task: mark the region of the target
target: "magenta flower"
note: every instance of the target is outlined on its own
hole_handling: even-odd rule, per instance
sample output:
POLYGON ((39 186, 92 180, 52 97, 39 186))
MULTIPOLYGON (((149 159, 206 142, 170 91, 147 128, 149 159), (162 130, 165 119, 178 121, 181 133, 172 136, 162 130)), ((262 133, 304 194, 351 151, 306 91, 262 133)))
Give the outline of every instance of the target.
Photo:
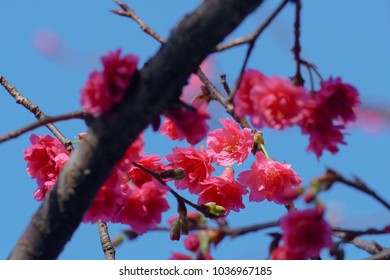
POLYGON ((342 121, 345 124, 356 119, 355 110, 360 104, 359 94, 356 88, 349 84, 343 83, 342 82, 340 77, 333 79, 331 76, 328 81, 321 82, 321 87, 319 91, 315 93, 323 107, 332 118, 333 119, 342 121))
POLYGON ((210 177, 212 172, 215 170, 211 163, 212 163, 212 158, 204 151, 203 146, 199 147, 197 152, 194 147, 192 146, 186 148, 174 148, 172 154, 167 155, 166 158, 171 164, 169 164, 169 168, 178 168, 183 169, 186 175, 183 179, 174 181, 178 189, 184 189, 188 188, 191 193, 196 194, 200 193, 203 189, 200 185, 201 182, 210 177))
POLYGON ((235 111, 238 116, 249 115, 252 123, 256 128, 261 128, 265 125, 274 129, 281 130, 287 127, 295 125, 303 118, 302 111, 302 107, 307 96, 306 90, 302 87, 295 87, 289 80, 279 77, 266 77, 258 71, 252 70, 247 70, 244 74, 240 87, 235 96, 235 111))
MULTIPOLYGON (((137 161, 136 162, 140 165, 149 170, 153 172, 160 172, 166 170, 166 166, 161 163, 162 160, 159 155, 149 155, 143 157, 137 161)), ((143 185, 145 183, 152 180, 153 177, 147 173, 145 171, 134 165, 132 165, 128 173, 129 178, 130 178, 132 183, 139 187, 143 185)))
POLYGON ((174 252, 169 259, 170 260, 192 260, 192 257, 188 255, 182 253, 176 252, 174 252))
POLYGON ((205 138, 208 131, 209 127, 205 121, 211 117, 206 110, 207 106, 207 102, 203 102, 194 112, 188 109, 183 107, 172 109, 166 113, 166 118, 160 129, 160 133, 165 134, 169 138, 175 140, 181 140, 186 139, 191 145, 195 145, 205 138))
POLYGON ((123 204, 115 218, 114 222, 118 222, 123 224, 127 224, 131 226, 133 231, 139 234, 143 234, 149 229, 154 229, 161 221, 162 213, 170 209, 166 198, 166 194, 169 189, 154 179, 153 180, 145 183, 139 188, 135 186, 128 188, 123 204))
POLYGON ((37 136, 32 134, 30 138, 31 146, 27 149, 23 151, 25 155, 24 159, 27 163, 27 172, 32 178, 36 178, 38 186, 38 189, 33 194, 36 200, 43 200, 47 191, 53 188, 58 178, 58 175, 69 158, 69 153, 64 146, 59 140, 48 135, 37 136))
POLYGON ((247 158, 253 147, 254 143, 253 135, 250 129, 246 128, 240 131, 239 125, 232 119, 220 119, 220 121, 224 126, 224 128, 218 129, 208 133, 207 142, 207 152, 213 159, 216 163, 223 166, 227 166, 231 165, 236 162, 240 165, 247 158))
POLYGON ((190 233, 183 241, 186 248, 188 250, 192 252, 196 252, 198 250, 200 243, 200 241, 197 235, 193 233, 190 233))
POLYGON ((90 75, 88 80, 81 92, 81 105, 91 114, 100 114, 109 111, 113 104, 119 103, 123 98, 125 90, 129 85, 137 69, 138 57, 129 54, 120 59, 121 50, 117 50, 115 53, 110 52, 102 57, 103 68, 103 72, 93 71, 90 75))
POLYGON ((307 147, 307 151, 311 151, 315 153, 318 158, 321 156, 324 150, 328 150, 333 154, 337 153, 339 149, 338 146, 340 144, 347 144, 344 140, 344 135, 341 131, 345 129, 345 126, 341 124, 335 124, 331 117, 321 103, 317 100, 311 100, 306 103, 304 110, 304 117, 300 123, 301 129, 303 134, 309 134, 309 146, 307 147))
POLYGON ((203 190, 200 192, 199 197, 198 204, 204 204, 210 202, 214 202, 218 205, 224 207, 227 215, 231 210, 238 212, 246 206, 242 202, 242 196, 249 192, 243 185, 242 185, 234 180, 234 169, 230 167, 226 167, 221 176, 214 177, 210 177, 202 182, 200 183, 203 190))
POLYGON ((319 255, 320 251, 325 248, 331 248, 333 244, 331 236, 331 227, 315 209, 307 209, 302 211, 294 211, 290 212, 280 220, 280 226, 283 231, 282 239, 284 243, 284 247, 295 256, 302 256, 305 258, 313 257, 319 255))
POLYGON ((302 180, 296 173, 289 164, 281 163, 278 162, 273 159, 267 159, 262 152, 256 152, 256 161, 251 166, 251 170, 245 171, 239 174, 238 178, 238 182, 250 188, 250 195, 249 197, 250 201, 255 201, 259 202, 264 200, 273 201, 279 204, 283 204, 291 202, 286 199, 292 191, 292 187, 301 185, 302 180))

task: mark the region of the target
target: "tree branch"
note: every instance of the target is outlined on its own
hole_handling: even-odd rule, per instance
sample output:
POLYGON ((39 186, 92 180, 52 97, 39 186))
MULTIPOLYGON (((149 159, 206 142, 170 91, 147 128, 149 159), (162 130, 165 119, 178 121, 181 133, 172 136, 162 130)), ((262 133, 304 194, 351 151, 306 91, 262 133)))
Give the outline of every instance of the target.
POLYGON ((46 126, 55 122, 68 120, 73 119, 85 119, 87 115, 85 111, 83 110, 73 112, 64 114, 52 117, 48 116, 44 116, 39 119, 38 121, 19 129, 13 131, 5 135, 1 136, 0 137, 0 143, 2 143, 11 139, 13 139, 23 134, 45 125, 46 126))
POLYGON ((97 224, 100 238, 100 240, 102 247, 106 260, 115 260, 115 254, 116 252, 114 247, 112 243, 109 235, 108 230, 107 224, 99 220, 97 224))
MULTIPOLYGON (((33 103, 28 99, 21 95, 19 91, 7 81, 4 77, 0 75, 0 83, 16 101, 16 103, 20 104, 31 112, 39 120, 46 118, 45 114, 43 112, 37 105, 33 103)), ((54 124, 49 123, 45 125, 53 134, 54 136, 58 138, 68 151, 71 152, 73 149, 71 141, 64 136, 57 128, 54 124)))
POLYGON ((191 73, 195 72, 202 61, 215 49, 216 45, 220 42, 241 23, 244 18, 263 2, 262 0, 206 0, 194 12, 186 16, 171 33, 167 43, 161 47, 157 54, 147 62, 140 72, 138 78, 134 80, 126 91, 125 99, 110 112, 92 121, 88 132, 84 139, 71 155, 69 162, 65 165, 53 190, 49 192, 46 199, 35 214, 9 256, 9 259, 54 259, 58 257, 78 226, 100 188, 128 147, 149 124, 164 111, 168 109, 173 102, 177 101, 186 82, 191 73))

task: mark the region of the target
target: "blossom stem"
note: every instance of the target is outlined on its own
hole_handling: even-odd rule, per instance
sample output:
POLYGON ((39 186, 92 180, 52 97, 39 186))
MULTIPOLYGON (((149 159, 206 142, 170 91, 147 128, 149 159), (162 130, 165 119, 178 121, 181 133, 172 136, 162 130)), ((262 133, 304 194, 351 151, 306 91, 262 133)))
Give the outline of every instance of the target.
POLYGON ((269 154, 268 154, 264 145, 265 144, 260 143, 259 145, 262 152, 263 152, 267 159, 269 159, 269 154))

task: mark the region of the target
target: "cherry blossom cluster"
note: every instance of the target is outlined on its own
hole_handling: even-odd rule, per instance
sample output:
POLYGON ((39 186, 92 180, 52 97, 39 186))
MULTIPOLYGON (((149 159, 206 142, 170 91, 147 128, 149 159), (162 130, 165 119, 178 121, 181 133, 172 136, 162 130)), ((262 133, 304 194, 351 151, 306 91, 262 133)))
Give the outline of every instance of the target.
POLYGON ((304 87, 292 85, 291 81, 277 76, 269 77, 254 69, 248 69, 243 75, 239 88, 234 96, 235 112, 239 117, 249 116, 254 127, 259 128, 266 126, 273 129, 280 130, 293 126, 299 126, 303 134, 309 135, 309 145, 307 150, 315 153, 317 157, 321 157, 324 150, 327 150, 334 154, 339 151, 338 144, 345 144, 343 131, 346 127, 346 124, 356 119, 355 111, 360 102, 357 89, 352 86, 342 82, 341 78, 330 78, 326 81, 321 81, 319 91, 307 91, 304 87))

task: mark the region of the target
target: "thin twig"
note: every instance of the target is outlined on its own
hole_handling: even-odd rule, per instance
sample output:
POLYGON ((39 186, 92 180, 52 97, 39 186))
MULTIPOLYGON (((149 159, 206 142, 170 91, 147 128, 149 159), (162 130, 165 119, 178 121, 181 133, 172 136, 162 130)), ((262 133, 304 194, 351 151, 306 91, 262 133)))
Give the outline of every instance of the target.
POLYGON ((263 24, 253 33, 249 35, 247 39, 250 39, 245 43, 248 43, 248 48, 240 71, 238 80, 234 89, 229 96, 229 100, 232 100, 237 90, 240 86, 241 82, 244 72, 247 67, 248 62, 254 48, 257 40, 262 33, 270 24, 282 10, 289 1, 290 0, 284 0, 277 8, 263 24))
POLYGON ((220 74, 221 83, 224 89, 228 96, 232 95, 231 94, 231 91, 226 79, 226 74, 222 74, 221 76, 220 74))
POLYGON ((363 250, 373 255, 378 253, 381 251, 380 250, 377 245, 377 244, 370 242, 364 240, 358 237, 353 238, 349 238, 348 234, 343 232, 333 232, 333 236, 334 235, 341 238, 343 243, 350 243, 354 245, 358 248, 363 250))
POLYGON ((363 260, 390 260, 390 248, 387 248, 374 255, 366 258, 363 260))
POLYGON ((139 164, 135 162, 132 162, 133 165, 139 168, 143 171, 147 173, 157 180, 163 185, 167 186, 176 199, 181 201, 190 206, 204 215, 204 216, 212 219, 219 218, 219 217, 207 211, 201 207, 201 206, 194 203, 183 197, 166 184, 166 182, 162 180, 159 176, 159 175, 139 164))
POLYGON ((251 43, 252 41, 256 41, 257 39, 262 33, 270 24, 282 10, 289 1, 290 0, 284 0, 275 10, 258 29, 253 32, 245 37, 233 39, 233 40, 227 43, 218 45, 216 48, 217 53, 218 52, 222 51, 238 46, 251 43))
POLYGON ((388 230, 386 228, 382 229, 379 230, 379 229, 370 228, 365 230, 356 230, 344 229, 339 227, 335 227, 331 230, 333 230, 333 232, 341 232, 345 234, 347 237, 352 239, 353 238, 364 235, 374 235, 389 234, 388 230))
MULTIPOLYGON (((16 103, 20 104, 27 109, 32 113, 33 113, 37 120, 41 120, 46 117, 45 115, 38 106, 20 94, 20 92, 13 86, 2 76, 0 74, 0 83, 16 101, 16 103)), ((70 153, 73 149, 72 142, 62 134, 54 124, 49 123, 45 125, 60 141, 70 153)))
POLYGON ((300 41, 300 19, 301 9, 302 5, 300 0, 294 0, 296 7, 295 17, 294 28, 294 34, 295 40, 294 45, 292 49, 296 63, 296 73, 294 77, 292 79, 294 84, 298 86, 302 86, 304 85, 304 81, 302 77, 301 70, 301 61, 302 61, 300 57, 301 48, 300 41))
POLYGON ((56 116, 51 117, 49 116, 44 116, 42 117, 37 121, 31 124, 21 128, 13 131, 2 136, 0 136, 0 143, 2 143, 11 139, 13 139, 23 134, 45 125, 51 124, 59 121, 63 121, 73 119, 84 119, 87 115, 85 111, 83 110, 79 110, 77 111, 68 113, 56 116))
POLYGON ((119 5, 122 9, 123 10, 111 10, 111 12, 121 16, 128 17, 132 19, 138 24, 142 31, 143 31, 154 38, 155 39, 162 44, 165 44, 166 42, 164 39, 155 32, 138 17, 134 10, 133 10, 124 3, 116 0, 114 0, 115 3, 119 5))
POLYGON ((106 260, 115 260, 115 254, 116 252, 114 247, 112 243, 108 232, 108 228, 106 224, 100 220, 97 222, 100 239, 100 240, 102 247, 106 260))
POLYGON ((356 179, 354 181, 347 179, 340 174, 333 170, 328 168, 327 173, 332 177, 334 178, 332 182, 328 182, 331 184, 327 187, 329 188, 334 182, 339 182, 351 187, 362 192, 367 194, 372 197, 384 206, 389 210, 390 210, 390 203, 388 202, 374 191, 358 178, 354 178, 356 179))

